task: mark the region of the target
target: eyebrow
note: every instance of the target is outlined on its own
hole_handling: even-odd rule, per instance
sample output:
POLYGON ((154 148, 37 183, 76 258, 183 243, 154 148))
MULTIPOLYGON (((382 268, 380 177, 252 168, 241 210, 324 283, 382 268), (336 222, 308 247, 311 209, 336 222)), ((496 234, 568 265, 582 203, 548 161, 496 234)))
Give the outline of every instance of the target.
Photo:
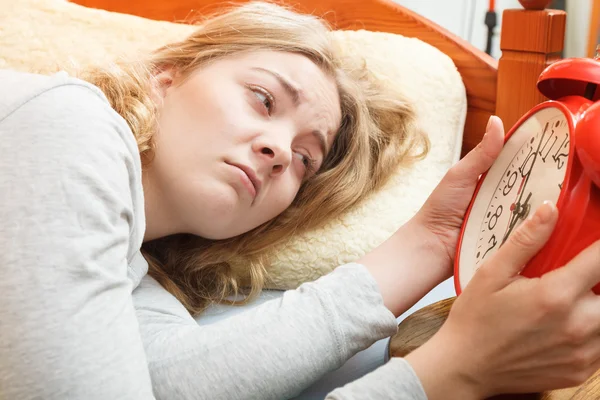
MULTIPOLYGON (((275 78, 281 85, 284 89, 287 94, 291 97, 294 105, 296 106, 299 104, 300 94, 300 89, 299 89, 287 79, 275 71, 268 69, 259 67, 255 67, 251 69, 258 71, 269 74, 275 78)), ((328 153, 327 142, 327 137, 322 131, 318 130, 314 130, 310 133, 318 140, 320 149, 323 155, 325 159, 328 153)))
POLYGON ((300 89, 298 89, 296 85, 292 84, 288 79, 284 77, 280 74, 272 70, 264 68, 258 67, 252 68, 252 69, 269 74, 275 78, 281 85, 284 89, 286 93, 290 96, 295 106, 299 105, 300 93, 300 89))

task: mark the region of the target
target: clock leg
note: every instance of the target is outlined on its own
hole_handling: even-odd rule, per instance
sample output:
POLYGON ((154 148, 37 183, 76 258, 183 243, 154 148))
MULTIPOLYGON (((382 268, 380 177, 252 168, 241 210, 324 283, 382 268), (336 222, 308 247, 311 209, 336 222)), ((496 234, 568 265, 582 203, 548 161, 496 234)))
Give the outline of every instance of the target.
POLYGON ((456 297, 452 297, 429 305, 417 311, 409 316, 400 323, 398 332, 391 338, 389 349, 389 357, 403 357, 422 345, 434 335, 441 327, 445 321, 448 315, 456 297))

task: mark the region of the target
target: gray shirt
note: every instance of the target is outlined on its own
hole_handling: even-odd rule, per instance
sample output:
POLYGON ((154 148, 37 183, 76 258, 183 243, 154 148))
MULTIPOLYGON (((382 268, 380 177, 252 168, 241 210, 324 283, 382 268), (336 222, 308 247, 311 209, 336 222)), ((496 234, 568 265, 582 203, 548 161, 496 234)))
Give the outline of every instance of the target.
MULTIPOLYGON (((363 265, 349 264, 337 268, 334 272, 242 314, 208 326, 199 326, 178 300, 147 274, 147 264, 139 251, 145 228, 140 156, 132 132, 97 87, 60 73, 50 77, 0 70, 0 270, 0 398, 5 399, 284 399, 294 396, 329 371, 340 366, 355 353, 396 332, 396 319, 384 306, 375 281, 363 265)), ((328 399, 427 399, 421 385, 409 364, 404 359, 393 359, 374 372, 329 394, 328 399)))

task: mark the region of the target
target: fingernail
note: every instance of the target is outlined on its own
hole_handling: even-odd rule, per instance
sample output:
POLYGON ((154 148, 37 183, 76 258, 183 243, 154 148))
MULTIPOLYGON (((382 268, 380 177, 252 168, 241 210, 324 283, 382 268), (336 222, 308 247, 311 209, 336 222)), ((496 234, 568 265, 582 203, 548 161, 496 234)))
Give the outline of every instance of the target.
POLYGON ((486 128, 486 132, 488 132, 492 124, 492 121, 495 116, 493 114, 488 120, 488 122, 486 128))
POLYGON ((492 124, 492 121, 494 117, 492 114, 489 119, 486 127, 486 131, 483 136, 480 142, 481 146, 482 145, 487 141, 489 140, 489 136, 490 136, 488 133, 490 128, 492 124))
POLYGON ((484 147, 484 143, 489 139, 487 139, 488 135, 489 134, 485 133, 479 143, 478 142, 478 147, 482 148, 484 147))
POLYGON ((556 209, 555 205, 550 201, 544 201, 543 203, 529 219, 541 224, 545 224, 549 222, 552 218, 553 214, 555 213, 556 209))

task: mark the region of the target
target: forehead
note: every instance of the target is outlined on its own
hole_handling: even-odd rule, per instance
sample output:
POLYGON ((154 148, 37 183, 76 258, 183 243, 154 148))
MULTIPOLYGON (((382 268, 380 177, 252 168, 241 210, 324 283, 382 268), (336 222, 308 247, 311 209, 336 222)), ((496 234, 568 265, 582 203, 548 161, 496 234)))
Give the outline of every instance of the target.
POLYGON ((295 53, 272 51, 256 51, 242 54, 234 57, 235 66, 241 70, 264 69, 270 70, 289 80, 300 91, 298 111, 306 123, 312 123, 320 125, 315 129, 320 129, 326 132, 331 142, 340 125, 341 115, 339 93, 335 80, 331 74, 327 74, 318 66, 305 56, 295 53))

